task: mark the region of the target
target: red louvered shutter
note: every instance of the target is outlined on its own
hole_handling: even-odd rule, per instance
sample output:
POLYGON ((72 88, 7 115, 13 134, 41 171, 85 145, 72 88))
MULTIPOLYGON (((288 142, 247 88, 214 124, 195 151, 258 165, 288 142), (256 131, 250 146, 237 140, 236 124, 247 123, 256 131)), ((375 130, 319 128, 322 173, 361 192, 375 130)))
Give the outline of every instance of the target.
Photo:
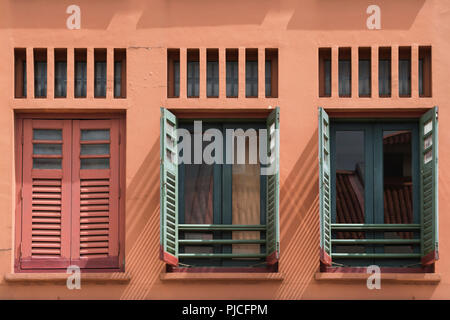
POLYGON ((112 120, 73 120, 73 148, 72 173, 72 264, 84 268, 119 268, 119 120, 112 120))
POLYGON ((71 120, 37 120, 25 119, 23 125, 23 168, 22 195, 21 238, 20 265, 22 269, 47 269, 64 268, 68 266, 70 261, 70 185, 71 169, 70 165, 71 159, 71 120))

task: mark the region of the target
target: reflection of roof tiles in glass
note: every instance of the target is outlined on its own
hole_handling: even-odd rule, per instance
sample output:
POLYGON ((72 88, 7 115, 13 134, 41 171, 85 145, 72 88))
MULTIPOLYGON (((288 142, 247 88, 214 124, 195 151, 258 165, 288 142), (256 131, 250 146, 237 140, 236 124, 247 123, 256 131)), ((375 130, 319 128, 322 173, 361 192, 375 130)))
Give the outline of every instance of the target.
MULTIPOLYGON (((337 194, 336 209, 336 223, 364 223, 364 187, 357 171, 336 170, 336 190, 337 194)), ((384 222, 390 224, 401 224, 412 223, 413 219, 412 198, 412 182, 400 177, 398 178, 390 178, 384 185, 384 222)), ((411 135, 410 131, 405 131, 384 137, 384 144, 403 144, 410 143, 411 135)), ((337 239, 360 239, 364 238, 364 232, 337 232, 337 239)), ((398 235, 403 238, 412 238, 412 232, 398 232, 398 235)))

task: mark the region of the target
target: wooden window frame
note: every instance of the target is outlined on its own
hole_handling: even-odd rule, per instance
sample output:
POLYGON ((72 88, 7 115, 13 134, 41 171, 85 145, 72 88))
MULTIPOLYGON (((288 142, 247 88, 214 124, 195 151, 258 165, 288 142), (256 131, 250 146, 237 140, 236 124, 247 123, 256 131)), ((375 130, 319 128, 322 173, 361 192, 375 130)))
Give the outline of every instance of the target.
MULTIPOLYGON (((176 119, 183 121, 189 120, 190 123, 192 120, 218 121, 226 123, 233 122, 241 122, 244 120, 247 122, 258 122, 269 121, 268 123, 278 128, 279 118, 279 108, 271 109, 201 109, 171 108, 170 113, 176 119)), ((276 252, 270 253, 266 256, 267 263, 267 267, 241 267, 237 266, 231 267, 216 267, 212 266, 198 267, 193 267, 187 268, 178 266, 178 258, 166 253, 165 249, 165 245, 161 242, 160 252, 160 257, 166 264, 166 272, 183 272, 187 273, 196 272, 206 273, 223 272, 231 273, 236 272, 278 272, 279 245, 273 248, 276 252)), ((278 214, 279 210, 277 204, 274 221, 276 221, 275 228, 278 228, 279 219, 278 214)), ((272 230, 276 235, 266 243, 273 243, 269 241, 279 241, 278 231, 272 230)), ((166 114, 168 110, 161 108, 162 115, 166 114)), ((276 196, 275 202, 278 204, 279 196, 276 196)), ((165 225, 163 221, 160 228, 164 228, 165 225)), ((165 238, 161 233, 161 241, 165 238)), ((277 179, 275 185, 280 184, 277 179)), ((271 246, 269 252, 273 251, 271 246)), ((163 210, 160 215, 164 215, 163 210)), ((163 168, 161 175, 164 176, 163 172, 163 168)), ((273 152, 279 153, 279 150, 273 152)), ((274 189, 270 192, 276 192, 274 189)), ((275 176, 279 176, 278 172, 275 176)), ((270 214, 268 210, 266 214, 270 214)), ((163 119, 167 116, 162 116, 163 119)), ((275 150, 277 149, 275 144, 275 150)))
POLYGON ((26 112, 15 112, 15 128, 14 132, 15 140, 15 179, 16 183, 15 198, 15 203, 14 258, 14 272, 19 273, 66 273, 66 268, 26 269, 21 268, 21 250, 22 212, 23 204, 21 199, 22 195, 23 165, 23 147, 22 143, 23 139, 24 119, 49 120, 59 119, 64 120, 72 120, 76 119, 85 120, 101 120, 114 119, 118 120, 119 125, 118 129, 119 135, 119 151, 118 159, 121 164, 118 170, 119 178, 118 221, 118 241, 119 251, 117 268, 86 268, 81 270, 85 272, 125 272, 125 203, 126 156, 125 152, 126 148, 126 119, 125 112, 102 112, 98 113, 90 111, 82 113, 54 113, 50 114, 41 112, 24 111, 26 112))
MULTIPOLYGON (((419 139, 417 148, 421 155, 419 160, 420 166, 420 186, 421 201, 420 206, 425 206, 423 193, 426 192, 432 195, 427 201, 426 207, 418 209, 431 208, 421 213, 421 248, 422 246, 421 266, 412 268, 398 267, 381 267, 381 271, 385 273, 435 273, 435 262, 439 259, 438 240, 438 186, 437 179, 438 140, 437 142, 438 123, 437 119, 438 107, 428 108, 398 109, 390 110, 375 108, 370 110, 357 108, 350 110, 343 108, 319 108, 319 147, 320 151, 319 160, 320 176, 324 174, 324 170, 328 168, 323 152, 329 148, 322 139, 322 135, 327 135, 330 120, 358 123, 364 122, 368 123, 375 122, 414 122, 418 124, 419 139), (432 161, 426 163, 428 175, 431 171, 429 164, 433 168, 431 188, 426 184, 426 191, 422 190, 423 186, 423 165, 425 152, 432 153, 432 161), (431 221, 432 229, 426 231, 425 236, 423 222, 424 216, 431 221), (425 126, 430 123, 433 125, 425 133, 425 126), (433 142, 427 146, 425 140, 431 138, 433 142), (432 206, 427 202, 433 202, 432 206)), ((367 273, 367 267, 350 267, 332 266, 330 247, 323 237, 330 232, 330 228, 326 226, 327 221, 325 209, 329 206, 322 189, 327 188, 322 180, 327 176, 319 177, 320 185, 320 207, 321 239, 320 272, 359 273, 367 273)))

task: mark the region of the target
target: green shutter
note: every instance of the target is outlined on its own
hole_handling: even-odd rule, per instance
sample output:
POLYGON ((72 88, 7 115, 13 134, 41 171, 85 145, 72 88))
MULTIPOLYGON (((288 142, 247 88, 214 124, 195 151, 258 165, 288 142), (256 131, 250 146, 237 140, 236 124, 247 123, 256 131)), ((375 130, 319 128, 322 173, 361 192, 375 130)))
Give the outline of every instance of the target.
POLYGON ((178 263, 178 196, 177 194, 178 190, 177 143, 177 135, 176 131, 177 125, 177 121, 176 116, 164 108, 161 108, 160 147, 160 256, 162 260, 169 264, 176 266, 178 263))
POLYGON ((323 108, 319 107, 319 123, 318 127, 319 137, 319 190, 320 212, 320 249, 321 247, 320 258, 321 262, 326 265, 331 265, 331 201, 330 172, 331 172, 330 165, 330 142, 329 117, 323 108))
POLYGON ((268 117, 266 122, 267 128, 267 136, 269 164, 272 168, 267 171, 267 206, 267 233, 266 237, 267 241, 267 262, 269 265, 273 265, 277 263, 279 258, 279 107, 276 107, 268 117))
POLYGON ((426 113, 420 118, 420 170, 421 168, 420 190, 421 194, 420 199, 422 255, 422 265, 428 265, 434 263, 438 258, 438 120, 438 108, 435 107, 426 113))

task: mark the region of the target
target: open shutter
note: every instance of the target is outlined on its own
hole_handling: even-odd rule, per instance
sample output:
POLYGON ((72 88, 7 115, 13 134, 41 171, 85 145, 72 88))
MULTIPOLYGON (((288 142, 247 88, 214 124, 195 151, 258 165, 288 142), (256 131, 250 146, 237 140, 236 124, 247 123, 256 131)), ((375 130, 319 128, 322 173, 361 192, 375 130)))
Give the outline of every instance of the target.
POLYGON ((164 108, 161 108, 160 139, 160 258, 165 262, 174 266, 178 265, 178 191, 177 140, 177 120, 174 114, 164 108))
POLYGON ((326 265, 331 265, 331 206, 330 169, 330 152, 329 129, 329 119, 328 115, 323 108, 319 107, 319 123, 318 127, 319 137, 319 191, 320 213, 320 262, 326 265))
POLYGON ((73 148, 72 171, 72 258, 71 263, 82 268, 119 268, 119 119, 111 120, 73 120, 73 148))
POLYGON ((67 268, 70 262, 70 182, 71 170, 70 165, 71 149, 70 151, 71 133, 70 120, 39 120, 25 119, 23 125, 23 171, 20 264, 21 269, 31 269, 35 268, 44 269, 67 268))
POLYGON ((429 265, 438 259, 438 120, 438 108, 435 107, 426 113, 420 118, 420 165, 421 171, 420 188, 421 194, 420 198, 421 226, 422 256, 422 265, 429 265))
POLYGON ((279 107, 276 107, 267 118, 266 124, 267 128, 268 156, 269 160, 267 164, 271 167, 267 171, 267 188, 266 193, 267 202, 266 206, 267 214, 267 232, 266 236, 267 242, 267 256, 266 260, 268 265, 273 265, 278 262, 280 249, 279 238, 279 117, 279 107))

